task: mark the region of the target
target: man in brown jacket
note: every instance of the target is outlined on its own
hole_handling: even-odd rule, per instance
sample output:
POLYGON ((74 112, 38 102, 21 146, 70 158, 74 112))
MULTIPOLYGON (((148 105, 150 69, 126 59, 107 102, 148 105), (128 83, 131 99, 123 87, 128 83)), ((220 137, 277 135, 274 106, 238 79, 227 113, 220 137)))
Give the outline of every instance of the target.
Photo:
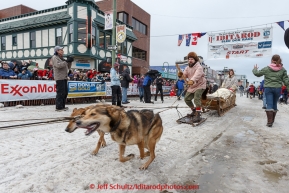
POLYGON ((68 93, 67 83, 68 75, 68 70, 70 69, 73 58, 69 57, 68 56, 67 60, 63 59, 63 53, 64 55, 63 47, 57 46, 56 46, 54 50, 55 51, 54 55, 51 59, 53 65, 54 77, 55 81, 56 79, 56 111, 64 111, 68 110, 68 107, 65 107, 65 103, 68 93))

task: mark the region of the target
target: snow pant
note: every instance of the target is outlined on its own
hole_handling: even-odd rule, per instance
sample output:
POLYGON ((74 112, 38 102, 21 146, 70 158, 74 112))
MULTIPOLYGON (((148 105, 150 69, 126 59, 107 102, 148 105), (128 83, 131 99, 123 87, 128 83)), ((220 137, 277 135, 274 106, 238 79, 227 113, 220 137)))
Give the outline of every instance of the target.
POLYGON ((267 107, 266 110, 273 110, 277 111, 277 103, 280 96, 281 90, 281 88, 277 88, 267 87, 265 89, 265 94, 267 107))
POLYGON ((264 88, 263 97, 263 107, 266 107, 266 97, 265 90, 264 88))
POLYGON ((150 86, 143 86, 144 92, 144 102, 147 103, 151 103, 151 95, 150 86))
POLYGON ((139 92, 139 96, 141 101, 142 101, 144 94, 144 88, 142 87, 140 87, 138 88, 139 92))
POLYGON ((67 80, 56 80, 56 109, 60 110, 65 108, 65 104, 68 93, 67 80))
POLYGON ((184 99, 185 103, 191 108, 194 108, 194 105, 195 103, 196 107, 201 107, 201 98, 203 93, 205 89, 199 89, 197 90, 193 93, 187 91, 187 92, 184 99), (192 101, 194 98, 194 103, 193 105, 192 101))
POLYGON ((157 96, 160 91, 161 97, 161 101, 163 101, 163 91, 162 87, 158 87, 156 88, 155 101, 157 100, 157 96))
POLYGON ((121 106, 121 101, 122 97, 121 94, 121 90, 120 86, 111 86, 112 94, 112 105, 113 105, 121 106))
POLYGON ((127 102, 127 88, 126 87, 122 87, 122 101, 123 103, 127 102))

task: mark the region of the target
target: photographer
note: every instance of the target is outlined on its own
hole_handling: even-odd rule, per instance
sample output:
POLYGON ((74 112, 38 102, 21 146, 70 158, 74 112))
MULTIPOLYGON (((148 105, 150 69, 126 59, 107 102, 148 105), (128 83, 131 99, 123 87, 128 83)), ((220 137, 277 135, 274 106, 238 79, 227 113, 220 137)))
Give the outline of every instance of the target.
POLYGON ((65 104, 68 93, 67 83, 68 77, 68 71, 71 67, 71 63, 73 60, 73 58, 69 57, 68 56, 66 61, 63 57, 64 51, 63 52, 63 47, 57 46, 54 49, 55 52, 53 57, 51 59, 53 66, 54 78, 56 81, 56 111, 64 111, 68 110, 68 107, 65 107, 65 104))

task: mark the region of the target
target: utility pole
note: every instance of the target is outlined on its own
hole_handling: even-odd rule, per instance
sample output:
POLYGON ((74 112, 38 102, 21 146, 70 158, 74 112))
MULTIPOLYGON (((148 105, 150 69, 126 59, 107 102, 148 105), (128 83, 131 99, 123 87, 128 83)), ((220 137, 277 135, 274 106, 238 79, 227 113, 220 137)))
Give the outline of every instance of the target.
MULTIPOLYGON (((116 42, 116 0, 113 0, 113 22, 112 37, 112 45, 117 45, 116 42)), ((114 48, 112 51, 112 66, 114 67, 116 52, 116 51, 114 48)))

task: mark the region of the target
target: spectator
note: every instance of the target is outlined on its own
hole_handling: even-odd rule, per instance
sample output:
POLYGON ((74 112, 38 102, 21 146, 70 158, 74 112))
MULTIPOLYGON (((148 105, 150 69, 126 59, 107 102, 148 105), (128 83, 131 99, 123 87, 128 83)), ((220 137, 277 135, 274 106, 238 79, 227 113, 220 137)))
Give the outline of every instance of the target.
POLYGON ((111 77, 111 82, 112 98, 112 105, 122 106, 121 105, 121 92, 120 83, 119 68, 119 64, 117 63, 115 63, 113 69, 112 67, 110 71, 111 77))
POLYGON ((27 69, 26 68, 22 68, 22 72, 18 74, 18 78, 20 78, 24 80, 29 80, 30 78, 30 76, 27 69))
POLYGON ((140 102, 143 102, 144 92, 143 83, 144 79, 144 75, 141 75, 141 78, 139 78, 137 83, 137 87, 139 91, 140 102))
POLYGON ((176 81, 176 86, 177 92, 178 100, 182 100, 180 99, 181 95, 180 97, 181 93, 183 97, 184 95, 183 96, 184 92, 183 94, 184 88, 184 86, 185 82, 183 78, 179 78, 177 82, 176 81))
POLYGON ((252 100, 255 90, 255 86, 254 88, 253 83, 251 83, 249 87, 250 100, 251 98, 252 100))
POLYGON ((144 102, 147 103, 154 103, 151 100, 151 92, 150 88, 151 84, 153 81, 153 80, 149 75, 148 73, 144 78, 143 84, 144 92, 144 102))
POLYGON ((239 86, 240 97, 242 97, 244 92, 244 86, 242 85, 239 86))
POLYGON ((68 94, 67 81, 67 73, 71 66, 71 62, 73 61, 73 58, 68 57, 67 60, 64 60, 63 58, 64 50, 63 52, 63 47, 57 46, 54 49, 55 52, 54 55, 51 60, 52 60, 53 67, 54 73, 54 78, 56 81, 56 111, 65 111, 69 109, 66 107, 65 106, 66 99, 68 94))
POLYGON ((164 81, 162 77, 162 75, 159 75, 155 81, 156 85, 156 88, 155 101, 157 101, 157 96, 160 91, 161 97, 162 104, 164 102, 163 97, 163 88, 162 88, 164 81))
POLYGON ((133 83, 136 84, 138 84, 138 80, 139 80, 136 74, 133 79, 133 83))
POLYGON ((262 109, 266 109, 266 98, 264 84, 264 80, 262 80, 260 84, 260 92, 262 92, 262 97, 263 105, 262 109))
POLYGON ((8 63, 4 62, 3 65, 3 69, 0 69, 0 76, 3 77, 10 79, 16 79, 17 77, 17 76, 13 70, 9 68, 9 67, 8 63))
MULTIPOLYGON (((218 90, 218 86, 216 82, 213 83, 212 93, 216 92, 218 90)), ((243 88, 244 90, 244 87, 243 88)))
POLYGON ((127 65, 124 65, 123 68, 124 69, 121 75, 121 79, 120 83, 121 81, 122 93, 122 104, 126 104, 130 103, 127 99, 127 90, 129 87, 129 83, 133 81, 133 78, 132 80, 129 73, 129 69, 127 65))
POLYGON ((265 111, 267 116, 267 126, 271 128, 273 124, 278 110, 277 107, 277 103, 280 95, 282 84, 282 83, 286 85, 288 90, 289 82, 289 81, 286 69, 282 67, 282 61, 279 55, 273 55, 271 59, 271 64, 258 71, 258 67, 256 63, 253 70, 253 74, 258 77, 263 76, 265 76, 264 81, 266 100, 267 107, 265 111))

